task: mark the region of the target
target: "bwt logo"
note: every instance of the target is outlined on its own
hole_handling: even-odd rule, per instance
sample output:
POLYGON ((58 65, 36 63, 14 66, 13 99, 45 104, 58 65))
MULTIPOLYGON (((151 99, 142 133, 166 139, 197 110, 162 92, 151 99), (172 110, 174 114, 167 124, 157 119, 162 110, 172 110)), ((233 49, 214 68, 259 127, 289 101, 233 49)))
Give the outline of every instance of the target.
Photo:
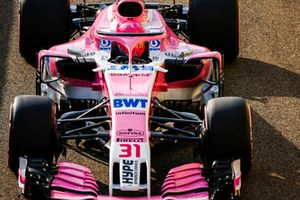
POLYGON ((160 46, 161 44, 160 40, 154 40, 150 42, 150 51, 159 51, 160 50, 160 46))
POLYGON ((136 99, 130 98, 128 99, 114 99, 113 102, 113 107, 116 108, 146 108, 147 104, 147 99, 136 99))
POLYGON ((109 40, 101 40, 100 43, 100 50, 102 50, 106 51, 111 49, 111 41, 109 40))
POLYGON ((159 40, 154 40, 150 42, 150 47, 155 48, 159 48, 161 43, 159 40))

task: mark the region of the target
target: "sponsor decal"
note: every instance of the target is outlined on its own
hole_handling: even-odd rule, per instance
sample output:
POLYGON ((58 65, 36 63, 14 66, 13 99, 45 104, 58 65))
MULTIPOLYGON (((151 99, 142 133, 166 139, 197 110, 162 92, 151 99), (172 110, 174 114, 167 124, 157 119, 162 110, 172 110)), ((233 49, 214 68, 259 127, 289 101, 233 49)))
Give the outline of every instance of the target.
POLYGON ((121 142, 130 143, 140 143, 144 142, 144 139, 142 138, 118 138, 117 137, 116 142, 120 142, 119 143, 121 142))
POLYGON ((130 111, 120 111, 116 112, 116 115, 145 115, 145 112, 130 111))
POLYGON ((106 51, 110 51, 111 49, 111 41, 109 40, 101 40, 100 43, 100 50, 106 51))
POLYGON ((132 160, 123 160, 122 163, 122 183, 127 184, 133 184, 134 180, 134 161, 132 160))
POLYGON ((154 69, 154 67, 152 66, 143 66, 145 65, 141 66, 137 69, 139 70, 144 71, 153 71, 154 69))
POLYGON ((178 56, 174 53, 167 52, 164 54, 168 57, 176 57, 178 56))
POLYGON ((113 100, 113 107, 116 108, 146 108, 148 100, 147 99, 133 98, 117 98, 113 100))
POLYGON ((160 51, 160 47, 161 43, 160 40, 153 40, 150 42, 149 49, 151 51, 160 51))
POLYGON ((129 66, 127 65, 122 65, 120 68, 120 70, 128 70, 129 68, 129 66))
POLYGON ((129 66, 127 65, 118 66, 116 65, 111 65, 108 70, 114 71, 115 70, 128 70, 129 68, 129 66))
POLYGON ((123 160, 122 163, 122 183, 125 184, 138 184, 138 161, 128 160, 123 160))
POLYGON ((145 93, 137 91, 117 91, 113 92, 114 96, 131 96, 136 95, 143 96, 147 96, 147 93, 145 93))
POLYGON ((117 66, 113 65, 111 66, 110 66, 108 70, 117 70, 117 66))
POLYGON ((138 161, 134 161, 134 184, 138 184, 138 161))
POLYGON ((87 53, 83 56, 89 57, 93 56, 97 53, 95 52, 89 52, 87 53))
POLYGON ((132 66, 133 70, 138 71, 139 70, 139 66, 135 65, 132 66))
MULTIPOLYGON (((153 71, 154 69, 154 67, 152 66, 147 66, 141 65, 143 66, 133 65, 132 68, 135 71, 153 71)), ((113 65, 109 67, 109 70, 129 70, 129 66, 127 65, 123 65, 119 67, 115 66, 117 65, 113 65)))
POLYGON ((144 136, 144 132, 139 130, 129 129, 124 129, 126 130, 121 130, 117 131, 117 135, 119 136, 132 137, 139 137, 144 136))
POLYGON ((110 76, 117 77, 148 77, 152 74, 148 73, 140 73, 136 74, 130 73, 132 74, 126 73, 111 73, 110 76))
POLYGON ((188 49, 187 50, 177 51, 175 52, 177 53, 167 52, 166 51, 165 56, 174 58, 177 57, 181 58, 192 55, 192 51, 188 49))

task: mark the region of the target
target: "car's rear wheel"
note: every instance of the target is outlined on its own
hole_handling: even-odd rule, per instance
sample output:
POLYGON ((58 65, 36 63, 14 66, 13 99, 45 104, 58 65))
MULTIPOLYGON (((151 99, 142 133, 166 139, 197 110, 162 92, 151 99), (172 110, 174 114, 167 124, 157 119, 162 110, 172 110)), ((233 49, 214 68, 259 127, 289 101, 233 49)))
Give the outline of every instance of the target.
POLYGON ((36 56, 39 50, 43 49, 43 48, 47 49, 52 46, 61 43, 67 42, 69 39, 69 33, 68 35, 69 27, 70 13, 69 4, 69 0, 20 0, 19 23, 19 51, 22 56, 32 65, 36 64, 36 56))
POLYGON ((224 54, 226 63, 235 60, 239 53, 239 39, 240 35, 239 22, 239 0, 189 0, 189 15, 188 26, 190 37, 190 42, 196 44, 208 47, 212 50, 217 50, 224 54))
POLYGON ((213 162, 214 160, 225 159, 241 159, 241 173, 246 174, 250 171, 252 164, 252 140, 251 119, 251 115, 250 108, 244 99, 237 97, 223 97, 210 100, 207 104, 205 108, 205 125, 207 130, 206 141, 206 146, 205 155, 204 159, 209 163, 213 162))
POLYGON ((26 156, 32 158, 42 158, 46 160, 50 163, 53 161, 53 157, 56 152, 57 148, 57 138, 55 130, 55 107, 51 99, 45 97, 37 96, 16 96, 11 107, 9 134, 8 166, 13 172, 17 172, 19 165, 19 156, 26 156))

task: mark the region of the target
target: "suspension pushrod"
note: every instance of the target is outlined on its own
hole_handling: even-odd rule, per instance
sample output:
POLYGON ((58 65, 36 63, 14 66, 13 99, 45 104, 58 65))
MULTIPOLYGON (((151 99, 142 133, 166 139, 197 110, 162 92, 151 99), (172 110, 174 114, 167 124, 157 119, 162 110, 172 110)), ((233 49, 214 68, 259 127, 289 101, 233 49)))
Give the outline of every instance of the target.
POLYGON ((107 131, 102 131, 104 132, 98 132, 94 134, 86 134, 80 135, 78 134, 74 135, 76 134, 72 135, 68 135, 64 136, 66 135, 61 136, 61 139, 67 140, 78 139, 92 139, 96 138, 109 137, 110 135, 111 134, 107 131))
POLYGON ((174 112, 174 111, 167 108, 161 105, 160 103, 153 101, 153 103, 154 107, 158 108, 164 111, 168 112, 174 116, 180 119, 184 119, 179 115, 174 112))
POLYGON ((93 111, 94 110, 98 109, 102 107, 109 102, 109 99, 106 100, 100 103, 94 107, 90 109, 84 113, 77 117, 77 119, 81 118, 86 115, 93 111))
POLYGON ((161 122, 176 122, 183 123, 198 124, 202 123, 203 122, 198 120, 182 119, 174 118, 160 117, 156 116, 152 116, 151 115, 150 120, 161 122))
POLYGON ((75 133, 89 129, 96 128, 102 125, 104 123, 102 122, 98 122, 100 123, 96 123, 89 126, 79 128, 65 132, 65 135, 70 135, 74 133, 75 133))
POLYGON ((168 139, 177 140, 199 140, 199 137, 195 136, 178 136, 167 134, 162 133, 164 132, 151 132, 151 137, 154 138, 168 139))
POLYGON ((187 131, 177 128, 163 124, 157 122, 153 122, 155 123, 162 128, 166 128, 167 129, 176 131, 190 136, 195 136, 195 134, 193 132, 187 131))
POLYGON ((62 122, 60 123, 69 122, 78 122, 87 121, 98 120, 103 121, 112 119, 108 116, 99 116, 97 117, 92 117, 80 118, 64 119, 58 119, 57 122, 62 122))

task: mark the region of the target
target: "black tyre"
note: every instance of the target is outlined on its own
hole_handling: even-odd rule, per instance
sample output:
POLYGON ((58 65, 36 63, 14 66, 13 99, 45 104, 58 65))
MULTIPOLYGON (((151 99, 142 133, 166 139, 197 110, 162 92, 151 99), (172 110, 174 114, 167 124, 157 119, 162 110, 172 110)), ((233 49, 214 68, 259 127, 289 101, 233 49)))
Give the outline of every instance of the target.
POLYGON ((215 160, 222 159, 241 159, 241 173, 246 174, 250 171, 252 164, 252 140, 251 119, 251 115, 250 108, 244 99, 237 97, 223 97, 210 100, 207 104, 205 108, 205 123, 207 131, 208 131, 206 139, 206 151, 205 157, 206 161, 210 163, 215 160))
POLYGON ((16 96, 11 107, 10 122, 9 133, 9 137, 8 164, 10 169, 14 172, 16 172, 19 166, 19 156, 26 156, 33 158, 41 158, 45 159, 50 163, 52 162, 55 151, 56 153, 57 143, 57 139, 55 131, 55 118, 54 105, 51 99, 45 97, 37 96, 16 96))
POLYGON ((217 50, 224 54, 226 63, 235 60, 239 53, 239 39, 240 35, 239 24, 239 0, 189 0, 189 16, 188 27, 190 35, 190 42, 196 44, 208 47, 212 50, 217 50))
POLYGON ((33 65, 36 64, 36 55, 40 49, 46 49, 57 44, 67 42, 69 38, 68 30, 69 30, 70 11, 69 6, 69 0, 20 0, 19 25, 19 51, 22 56, 26 59, 26 61, 33 65))

